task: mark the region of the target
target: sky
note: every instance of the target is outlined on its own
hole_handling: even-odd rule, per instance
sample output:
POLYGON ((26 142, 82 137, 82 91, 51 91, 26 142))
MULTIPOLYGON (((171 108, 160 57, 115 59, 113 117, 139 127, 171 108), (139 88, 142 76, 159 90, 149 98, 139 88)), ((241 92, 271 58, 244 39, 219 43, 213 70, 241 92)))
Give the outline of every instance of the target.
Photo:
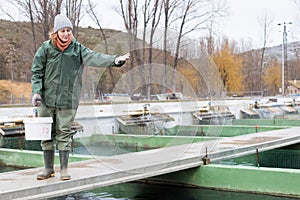
POLYGON ((229 8, 229 15, 221 19, 219 25, 219 31, 231 39, 238 40, 242 39, 245 40, 252 40, 255 47, 263 46, 263 27, 260 22, 263 17, 265 12, 267 17, 274 22, 269 29, 270 30, 269 39, 266 46, 271 46, 281 44, 283 39, 283 25, 279 26, 278 23, 287 23, 292 22, 292 24, 286 26, 287 30, 287 38, 288 42, 300 40, 299 17, 299 10, 293 0, 227 0, 229 8))
MULTIPOLYGON (((228 13, 226 16, 219 18, 213 28, 216 35, 221 36, 225 36, 231 40, 239 41, 243 40, 250 43, 253 49, 262 47, 263 43, 263 25, 261 25, 262 18, 265 16, 273 22, 268 28, 269 32, 267 43, 267 46, 274 46, 282 44, 283 38, 283 26, 279 26, 278 23, 291 22, 292 24, 286 26, 287 30, 287 38, 288 42, 296 41, 300 41, 300 23, 298 22, 300 18, 300 14, 298 14, 300 10, 295 3, 295 0, 227 0, 227 5, 229 9, 228 13)), ((104 27, 109 27, 121 30, 123 29, 122 20, 118 14, 111 12, 114 1, 100 0, 101 10, 104 16, 110 16, 101 18, 104 27)))
MULTIPOLYGON (((300 18, 299 10, 294 2, 296 0, 227 0, 228 8, 229 8, 228 15, 218 19, 213 28, 218 36, 227 36, 230 40, 250 42, 254 49, 262 47, 263 43, 263 27, 258 21, 266 14, 267 18, 272 19, 273 23, 269 28, 270 32, 267 43, 267 46, 281 45, 282 41, 283 26, 279 26, 278 23, 286 22, 287 23, 292 22, 292 24, 286 26, 287 28, 288 42, 296 41, 300 41, 300 23, 298 22, 300 18)), ((101 22, 104 28, 110 28, 120 30, 124 29, 123 26, 121 17, 112 9, 114 2, 119 2, 116 0, 96 0, 97 4, 100 5, 98 11, 103 17, 101 18, 101 22)), ((83 20, 84 26, 88 26, 90 23, 86 16, 83 20)), ((2 7, 5 6, 5 0, 0 0, 2 7)), ((3 13, 1 10, 0 14, 0 18, 3 18, 3 13)), ((5 8, 7 10, 12 10, 13 8, 5 8)), ((20 16, 17 14, 13 16, 20 16)))

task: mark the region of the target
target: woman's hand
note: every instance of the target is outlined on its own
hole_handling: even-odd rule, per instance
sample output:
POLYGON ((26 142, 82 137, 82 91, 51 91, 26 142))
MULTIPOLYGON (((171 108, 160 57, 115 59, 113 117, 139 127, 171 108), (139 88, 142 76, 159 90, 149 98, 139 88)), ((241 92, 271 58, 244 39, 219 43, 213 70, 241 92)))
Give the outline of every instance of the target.
POLYGON ((32 98, 32 105, 35 106, 41 106, 42 104, 42 99, 40 94, 34 94, 32 98))
POLYGON ((115 64, 116 66, 120 66, 124 64, 130 57, 130 55, 128 52, 127 54, 120 56, 118 56, 115 60, 115 64))

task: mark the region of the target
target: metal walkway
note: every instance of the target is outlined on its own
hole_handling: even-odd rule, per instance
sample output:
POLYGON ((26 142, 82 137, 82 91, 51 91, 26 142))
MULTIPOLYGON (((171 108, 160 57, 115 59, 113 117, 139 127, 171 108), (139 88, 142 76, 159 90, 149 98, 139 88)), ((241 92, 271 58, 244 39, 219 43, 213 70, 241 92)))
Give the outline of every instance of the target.
POLYGON ((192 168, 197 167, 203 164, 202 158, 207 154, 211 162, 256 153, 256 148, 260 152, 280 147, 298 143, 300 142, 300 127, 264 132, 209 141, 177 146, 167 147, 159 149, 113 156, 74 163, 69 163, 70 173, 73 180, 65 181, 59 180, 59 176, 58 166, 56 166, 57 172, 56 177, 40 181, 36 180, 36 174, 41 171, 41 168, 37 168, 4 173, 0 173, 0 199, 6 200, 9 199, 42 199, 60 196, 92 189, 141 179, 192 168))

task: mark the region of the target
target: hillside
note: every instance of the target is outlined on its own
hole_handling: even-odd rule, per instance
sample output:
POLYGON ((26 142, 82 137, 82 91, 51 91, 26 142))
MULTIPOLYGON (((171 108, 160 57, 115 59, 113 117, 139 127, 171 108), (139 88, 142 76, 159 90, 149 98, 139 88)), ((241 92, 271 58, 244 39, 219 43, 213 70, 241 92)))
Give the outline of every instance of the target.
POLYGON ((7 80, 0 80, 0 86, 1 90, 0 95, 0 105, 3 104, 14 103, 19 104, 26 103, 30 103, 31 99, 31 83, 18 82, 7 80), (12 95, 12 99, 11 97, 12 95))
MULTIPOLYGON (((30 78, 31 80, 31 63, 35 53, 35 49, 32 41, 31 26, 29 22, 15 22, 4 20, 0 20, 0 104, 6 104, 11 102, 16 103, 22 103, 22 95, 24 95, 25 101, 26 103, 30 103, 31 89, 30 78), (18 82, 9 81, 12 79, 18 82), (13 97, 11 100, 11 93, 13 97)), ((88 27, 89 28, 79 28, 79 32, 75 38, 85 46, 91 49, 99 48, 99 47, 103 42, 102 36, 100 30, 88 27)), ((110 46, 109 50, 111 54, 116 51, 116 47, 113 45, 120 45, 120 44, 115 37, 122 32, 110 29, 105 29, 104 31, 109 41, 110 46)), ((43 38, 42 31, 36 31, 37 45, 41 45, 44 40, 43 38)), ((39 25, 36 23, 36 30, 39 30, 39 25)), ((123 49, 119 49, 123 54, 123 49)))
MULTIPOLYGON (((36 50, 45 40, 43 36, 43 31, 37 31, 43 29, 37 24, 35 25, 36 33, 36 48, 34 46, 30 22, 15 22, 4 20, 0 20, 0 79, 13 80, 24 82, 29 82, 31 75, 31 64, 36 50), (11 74, 15 74, 13 78, 11 78, 11 74)), ((74 33, 77 40, 85 46, 91 49, 95 49, 98 45, 104 44, 102 35, 98 29, 87 27, 89 28, 79 28, 78 34, 74 33)), ((120 44, 114 39, 109 39, 122 32, 110 29, 105 29, 104 31, 107 39, 110 41, 107 43, 111 46, 120 44)), ((110 50, 109 54, 113 54, 115 50, 116 52, 116 47, 108 50, 110 50)))
MULTIPOLYGON (((282 58, 282 45, 277 45, 279 46, 270 47, 266 48, 265 55, 267 59, 266 61, 268 62, 270 60, 277 60, 281 62, 282 58)), ((290 61, 297 60, 299 56, 299 48, 300 42, 293 42, 287 44, 287 60, 290 61)))
MULTIPOLYGON (((0 20, 0 69, 0 80, 15 80, 19 82, 29 82, 31 77, 31 63, 35 52, 34 48, 30 25, 28 22, 12 22, 4 20, 0 20), (1 62, 1 55, 3 55, 3 62, 1 62), (1 48, 6 51, 1 52, 1 48)), ((111 69, 112 73, 108 70, 104 72, 97 72, 97 70, 85 68, 83 82, 83 91, 85 96, 92 97, 95 95, 95 89, 97 89, 97 94, 102 93, 110 93, 115 90, 114 85, 122 76, 133 67, 142 65, 136 63, 141 63, 142 51, 143 43, 139 40, 138 40, 135 47, 135 53, 132 57, 132 62, 119 69, 115 68, 111 69), (95 82, 99 82, 100 87, 95 88, 95 82)), ((108 54, 121 54, 129 52, 128 35, 124 32, 108 29, 104 29, 107 40, 108 48, 108 54)), ((91 28, 79 28, 79 32, 77 36, 75 35, 76 39, 85 46, 93 50, 101 52, 105 52, 103 39, 99 30, 91 28)), ((142 86, 138 89, 121 87, 124 90, 119 92, 132 91, 138 93, 142 92, 145 96, 147 85, 142 84, 145 82, 145 76, 137 75, 129 81, 135 82, 129 85, 131 86, 129 87, 142 86)), ((0 102, 1 104, 10 102, 9 99, 11 92, 10 88, 3 87, 0 91, 4 90, 0 102)), ((164 63, 162 50, 156 49, 156 52, 152 52, 155 63, 164 63)), ((188 79, 194 82, 189 84, 197 88, 199 84, 203 82, 202 78, 192 78, 188 79)), ((162 93, 161 84, 154 84, 151 92, 156 93, 162 93)), ((41 31, 36 33, 38 46, 44 41, 41 31)), ((180 67, 188 68, 184 62, 179 62, 178 63, 178 72, 180 67), (184 63, 184 67, 180 64, 184 63)), ((181 90, 187 88, 182 86, 183 82, 178 79, 177 82, 181 90)), ((168 60, 169 64, 172 65, 173 55, 170 54, 168 60)), ((169 73, 166 77, 171 82, 173 73, 169 73)), ((152 77, 157 77, 163 73, 157 74, 154 71, 152 77)), ((199 94, 207 94, 199 89, 197 89, 199 94)), ((198 73, 190 74, 187 69, 185 73, 191 76, 198 73)), ((18 98, 20 98, 20 94, 12 94, 18 98)), ((139 70, 138 73, 146 73, 142 70, 139 70)), ((38 30, 38 24, 36 24, 36 30, 38 30)), ((163 78, 158 79, 163 81, 163 78)))
MULTIPOLYGON (((30 23, 26 22, 13 22, 0 19, 0 80, 14 80, 18 82, 11 82, 7 81, 1 82, 0 97, 0 104, 9 103, 21 103, 22 93, 27 102, 30 102, 31 89, 30 85, 31 71, 31 64, 35 51, 31 31, 30 23), (24 87, 19 83, 24 82, 24 87), (14 98, 10 99, 11 93, 14 98)), ((97 89, 97 94, 115 92, 115 83, 125 74, 133 74, 133 71, 126 73, 134 67, 141 66, 142 51, 143 46, 141 43, 135 46, 135 54, 132 55, 132 63, 125 66, 120 69, 113 68, 111 73, 108 69, 104 72, 98 72, 94 69, 89 71, 85 70, 83 82, 83 94, 93 98, 97 89), (98 81, 99 85, 95 88, 95 81, 98 81)), ((245 78, 244 83, 246 91, 256 91, 261 90, 261 82, 257 81, 259 78, 253 73, 259 70, 262 49, 254 49, 250 51, 241 53, 241 57, 245 60, 243 64, 245 78)), ((194 63, 194 67, 200 70, 196 73, 192 70, 188 70, 187 63, 178 61, 178 72, 185 75, 190 84, 199 97, 205 97, 207 93, 206 83, 199 77, 206 68, 207 62, 203 62, 203 57, 201 62, 194 63)), ((75 36, 78 41, 88 48, 101 52, 105 52, 103 39, 99 29, 90 28, 79 28, 79 33, 75 36)), ((128 52, 128 36, 126 33, 106 28, 105 33, 108 43, 108 54, 120 54, 128 52)), ((300 79, 300 73, 298 61, 298 50, 299 42, 289 43, 287 55, 289 70, 288 79, 300 79)), ((120 88, 127 91, 146 94, 147 87, 144 82, 143 70, 139 70, 137 75, 130 79, 133 83, 120 88), (136 86, 140 88, 131 88, 136 86)), ((282 49, 280 45, 272 47, 265 48, 264 67, 268 67, 268 63, 270 63, 274 60, 281 64, 282 49)), ((154 63, 163 64, 164 59, 163 54, 159 47, 155 46, 156 52, 152 55, 154 63)), ((38 47, 44 40, 41 31, 37 31, 36 35, 38 47)), ((163 91, 160 84, 155 84, 158 86, 151 86, 152 93, 159 93, 163 91)), ((180 82, 177 75, 177 90, 183 93, 183 82, 180 82)), ((158 80, 164 80, 160 76, 157 71, 151 77, 160 77, 158 80)), ((170 67, 172 64, 172 53, 168 59, 170 67)), ((166 77, 166 80, 171 80, 173 73, 166 77)), ((36 30, 42 30, 38 24, 36 24, 36 30)), ((191 52, 197 54, 193 45, 191 52)), ((162 44, 159 39, 157 44, 162 44)))

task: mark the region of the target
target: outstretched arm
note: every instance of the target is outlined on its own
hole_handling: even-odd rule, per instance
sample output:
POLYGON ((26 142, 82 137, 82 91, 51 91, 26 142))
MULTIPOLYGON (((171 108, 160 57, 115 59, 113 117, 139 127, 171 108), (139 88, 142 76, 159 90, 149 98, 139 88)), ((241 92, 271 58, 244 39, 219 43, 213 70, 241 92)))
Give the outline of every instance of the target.
POLYGON ((112 67, 114 66, 119 67, 125 64, 126 60, 130 58, 129 53, 122 56, 114 55, 110 55, 93 51, 88 48, 87 48, 82 45, 81 46, 81 51, 82 61, 84 65, 95 67, 112 67))

